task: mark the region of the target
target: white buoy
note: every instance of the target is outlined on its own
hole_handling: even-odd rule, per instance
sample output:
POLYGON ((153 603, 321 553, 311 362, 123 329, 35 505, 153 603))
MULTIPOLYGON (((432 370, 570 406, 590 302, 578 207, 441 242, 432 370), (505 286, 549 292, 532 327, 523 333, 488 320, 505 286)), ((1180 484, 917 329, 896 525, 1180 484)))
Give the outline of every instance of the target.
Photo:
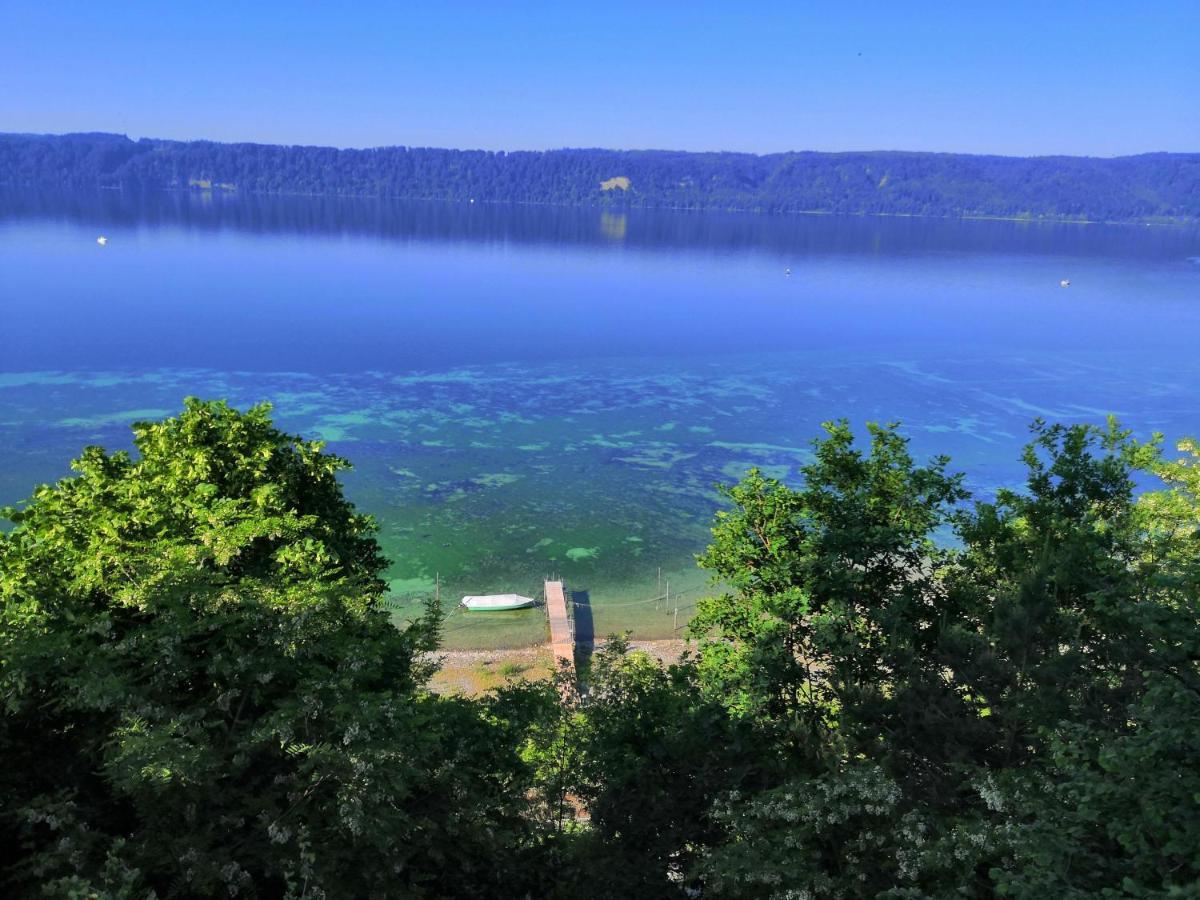
POLYGON ((100 235, 96 240, 97 244, 101 246, 105 246, 108 242, 108 238, 104 235, 100 235))
POLYGON ((784 272, 785 276, 790 277, 792 273, 792 271, 790 267, 786 267, 784 272))

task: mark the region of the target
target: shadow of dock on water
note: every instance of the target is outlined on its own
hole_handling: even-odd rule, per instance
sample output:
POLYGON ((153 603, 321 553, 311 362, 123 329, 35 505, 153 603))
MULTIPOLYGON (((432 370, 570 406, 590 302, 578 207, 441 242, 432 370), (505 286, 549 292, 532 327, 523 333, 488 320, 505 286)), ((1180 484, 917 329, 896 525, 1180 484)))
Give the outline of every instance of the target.
POLYGON ((576 669, 583 679, 588 670, 594 647, 595 638, 593 617, 590 602, 590 592, 585 589, 572 589, 568 593, 572 605, 576 669))

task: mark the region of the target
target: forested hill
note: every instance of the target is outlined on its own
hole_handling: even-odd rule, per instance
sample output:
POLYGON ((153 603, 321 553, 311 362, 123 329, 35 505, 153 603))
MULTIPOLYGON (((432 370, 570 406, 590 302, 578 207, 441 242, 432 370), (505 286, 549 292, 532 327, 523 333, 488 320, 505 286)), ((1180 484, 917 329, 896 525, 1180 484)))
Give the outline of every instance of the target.
POLYGON ((124 135, 92 133, 67 135, 0 135, 0 184, 69 187, 131 187, 255 193, 337 195, 470 201, 902 215, 1026 217, 1100 221, 1200 220, 1200 154, 1154 154, 1117 158, 1055 157, 1026 158, 909 152, 783 153, 768 155, 579 149, 513 153, 397 147, 351 150, 317 147, 127 139, 124 135))

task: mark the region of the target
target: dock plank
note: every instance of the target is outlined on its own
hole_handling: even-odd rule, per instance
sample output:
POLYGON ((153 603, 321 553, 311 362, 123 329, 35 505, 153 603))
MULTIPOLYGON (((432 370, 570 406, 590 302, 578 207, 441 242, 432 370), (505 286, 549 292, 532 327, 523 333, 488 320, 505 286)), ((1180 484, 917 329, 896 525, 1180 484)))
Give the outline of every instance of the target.
POLYGON ((549 620, 552 652, 557 666, 564 661, 573 671, 574 667, 574 640, 567 611, 563 581, 546 581, 544 586, 547 613, 549 620))

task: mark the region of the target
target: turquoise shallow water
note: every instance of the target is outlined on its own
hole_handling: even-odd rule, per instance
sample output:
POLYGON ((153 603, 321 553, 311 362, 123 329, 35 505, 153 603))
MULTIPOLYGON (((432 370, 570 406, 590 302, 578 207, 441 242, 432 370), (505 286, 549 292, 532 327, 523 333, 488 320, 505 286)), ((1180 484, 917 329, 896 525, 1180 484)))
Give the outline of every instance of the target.
MULTIPOLYGON (((752 464, 792 481, 824 419, 901 420, 918 456, 947 452, 982 497, 1021 477, 1017 458, 1031 418, 1096 422, 1112 411, 1140 433, 1200 433, 1200 271, 1190 233, 1019 227, 1006 223, 951 223, 934 229, 893 222, 725 219, 630 214, 620 226, 595 211, 549 211, 541 229, 526 209, 481 225, 413 224, 385 207, 346 224, 317 213, 298 222, 269 204, 191 218, 111 205, 10 207, 0 222, 0 315, 8 351, 0 366, 0 443, 6 450, 0 502, 19 501, 35 483, 66 475, 66 462, 86 443, 127 446, 129 422, 178 411, 183 396, 227 397, 238 406, 269 399, 283 428, 322 439, 356 465, 345 481, 352 499, 379 519, 398 616, 406 616, 439 578, 447 601, 471 592, 538 592, 543 575, 560 573, 587 603, 582 626, 601 634, 630 627, 641 637, 668 636, 704 588, 692 558, 704 545, 716 501, 714 483, 734 480, 752 464), (674 601, 653 603, 669 580, 674 601), (103 228, 111 243, 99 251, 94 236, 103 228)), ((542 639, 544 616, 537 610, 485 616, 452 615, 446 638, 454 646, 521 644, 542 639)))

